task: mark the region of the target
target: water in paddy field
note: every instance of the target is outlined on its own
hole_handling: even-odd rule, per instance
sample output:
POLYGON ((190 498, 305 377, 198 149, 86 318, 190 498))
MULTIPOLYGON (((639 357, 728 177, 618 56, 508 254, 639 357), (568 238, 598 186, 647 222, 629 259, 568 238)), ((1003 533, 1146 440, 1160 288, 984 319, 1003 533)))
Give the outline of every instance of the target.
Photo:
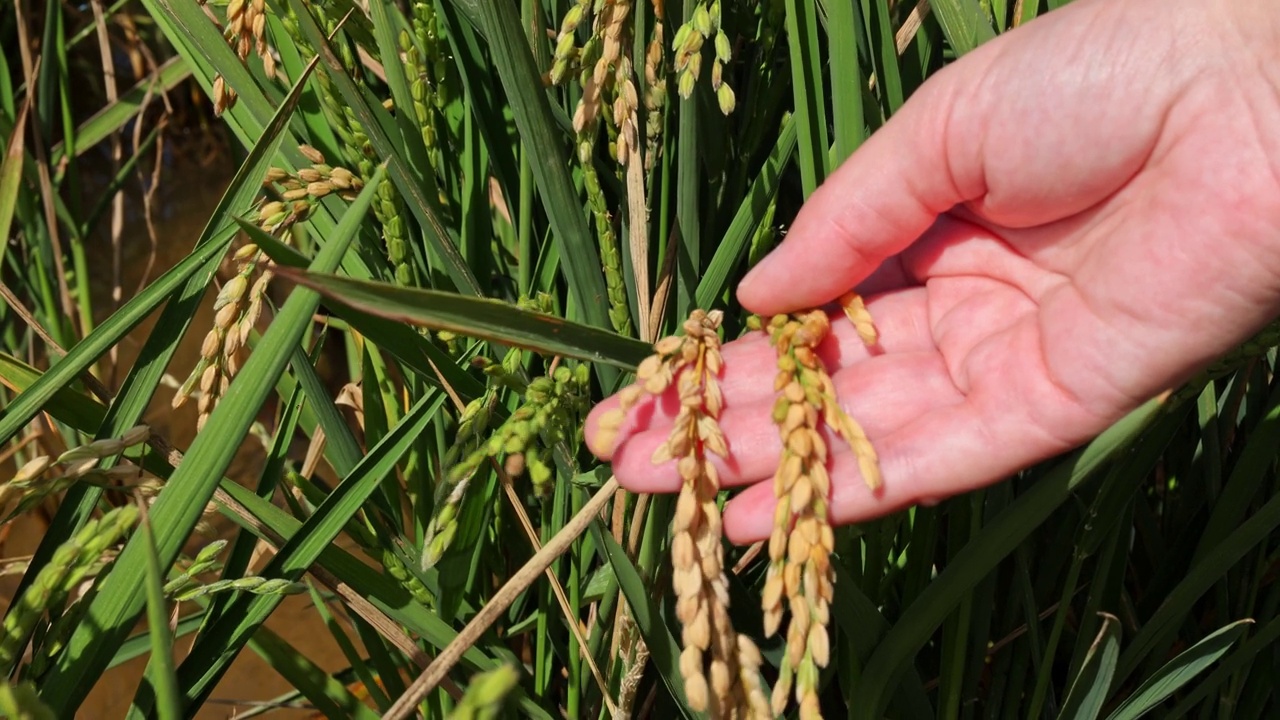
MULTIPOLYGON (((135 180, 126 193, 123 230, 119 235, 119 276, 115 274, 109 215, 88 247, 95 322, 101 323, 119 304, 113 295, 127 301, 145 280, 148 284, 187 255, 195 244, 236 169, 229 160, 215 157, 203 162, 180 158, 167 162, 153 202, 153 230, 150 234, 140 211, 142 199, 135 180)), ((242 652, 196 717, 202 720, 238 716, 290 691, 291 687, 248 648, 242 652)), ((342 670, 347 663, 328 630, 324 628, 307 594, 287 597, 265 626, 326 671, 342 670)), ((106 672, 76 716, 93 720, 125 717, 148 660, 145 655, 106 672)), ((159 388, 144 419, 179 450, 188 447, 195 433, 196 410, 194 398, 176 411, 170 407, 176 385, 159 388)), ((119 388, 160 315, 158 310, 120 343, 114 355, 105 355, 98 367, 99 376, 113 393, 119 388)), ((167 371, 179 385, 198 361, 202 338, 213 322, 212 303, 217 291, 210 289, 167 371)), ((44 519, 32 513, 15 521, 0 546, 0 558, 26 557, 37 547, 44 529, 44 519)), ((249 440, 229 470, 227 476, 240 481, 258 477, 264 454, 261 445, 249 440)), ((187 546, 188 554, 218 537, 233 537, 234 525, 218 514, 213 521, 215 536, 199 537, 187 546)), ((8 607, 21 574, 0 576, 0 614, 8 607)), ((271 710, 269 717, 304 718, 315 716, 309 708, 271 710)), ((189 637, 177 639, 178 663, 190 645, 189 637)), ((271 556, 260 552, 252 567, 261 568, 271 556)), ((341 612, 334 606, 332 610, 350 634, 341 612)), ((184 616, 197 608, 193 603, 183 605, 184 616)), ((229 277, 225 267, 218 280, 229 277)))

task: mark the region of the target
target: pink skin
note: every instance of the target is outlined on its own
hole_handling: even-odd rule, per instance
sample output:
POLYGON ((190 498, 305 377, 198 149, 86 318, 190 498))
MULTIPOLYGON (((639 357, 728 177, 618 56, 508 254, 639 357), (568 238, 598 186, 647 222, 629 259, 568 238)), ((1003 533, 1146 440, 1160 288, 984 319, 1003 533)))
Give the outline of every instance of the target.
MULTIPOLYGON (((752 312, 768 314, 824 305, 855 285, 864 294, 881 334, 881 344, 868 351, 842 317, 822 351, 846 409, 864 425, 881 458, 885 486, 873 494, 861 482, 853 456, 832 438, 833 516, 840 523, 862 520, 982 487, 1088 440, 1144 401, 1177 385, 1280 313, 1280 17, 1265 0, 1079 0, 979 48, 934 77, 807 201, 785 242, 743 281, 737 295, 752 312)), ((775 356, 762 335, 726 344, 723 425, 732 455, 719 466, 726 486, 744 486, 725 511, 725 533, 740 544, 766 538, 772 523, 772 473, 781 447, 770 419, 775 356)), ((628 416, 617 448, 599 447, 596 429, 601 413, 617 405, 611 397, 594 410, 587 424, 587 444, 633 492, 672 492, 680 486, 673 464, 653 467, 648 457, 669 431, 674 398, 644 402, 628 416)))

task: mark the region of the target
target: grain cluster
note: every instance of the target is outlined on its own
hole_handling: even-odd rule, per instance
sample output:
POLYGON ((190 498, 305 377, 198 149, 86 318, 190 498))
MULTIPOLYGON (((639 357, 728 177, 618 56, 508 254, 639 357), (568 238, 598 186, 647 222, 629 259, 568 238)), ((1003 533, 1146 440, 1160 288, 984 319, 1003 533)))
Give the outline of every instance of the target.
MULTIPOLYGON (((669 434, 650 459, 655 464, 674 462, 682 482, 673 522, 671 552, 677 616, 683 625, 680 668, 690 706, 714 717, 772 717, 784 713, 793 695, 801 718, 821 718, 818 696, 820 670, 830 662, 831 648, 828 626, 834 590, 834 535, 829 513, 831 479, 828 470, 830 452, 822 431, 824 426, 850 444, 868 488, 881 485, 878 457, 861 427, 842 409, 817 348, 830 333, 830 318, 821 310, 751 320, 748 327, 766 331, 778 358, 772 419, 779 431, 782 449, 772 483, 777 503, 768 550, 768 567, 762 599, 766 637, 781 631, 786 616, 785 647, 771 701, 767 701, 759 672, 761 657, 753 640, 732 630, 722 542, 719 474, 711 457, 728 458, 730 449, 718 422, 725 403, 718 379, 724 368, 717 331, 722 315, 695 310, 683 326, 684 334, 663 339, 637 369, 637 383, 619 393, 619 406, 604 415, 599 424, 600 445, 615 446, 626 415, 644 397, 673 393, 680 403, 669 434)), ((875 344, 876 330, 859 296, 848 294, 840 302, 864 343, 875 344)))
MULTIPOLYGON (((255 54, 262 60, 264 72, 268 78, 275 77, 275 57, 268 45, 266 37, 266 0, 231 0, 227 3, 224 36, 242 63, 246 62, 251 54, 255 54)), ((214 79, 211 93, 215 104, 215 114, 220 115, 235 104, 237 97, 235 92, 219 72, 214 79)))
POLYGON ((680 405, 669 436, 652 457, 654 464, 675 461, 682 483, 673 522, 671 550, 676 613, 683 626, 680 668, 690 706, 718 718, 768 718, 768 707, 759 673, 761 656, 752 639, 735 631, 729 616, 728 580, 724 564, 721 515, 718 503, 720 481, 711 456, 727 457, 728 447, 718 422, 724 403, 718 380, 723 366, 718 335, 721 313, 695 311, 684 325, 684 337, 667 337, 655 345, 656 354, 644 360, 637 373, 639 383, 622 392, 622 405, 601 422, 605 432, 615 436, 626 412, 645 394, 661 395, 674 386, 680 405))
MULTIPOLYGON (((177 409, 194 397, 197 403, 197 431, 202 430, 219 399, 224 395, 244 361, 251 334, 257 325, 267 301, 267 293, 274 276, 269 259, 255 243, 246 243, 235 250, 231 257, 236 272, 220 289, 213 305, 214 323, 202 340, 199 360, 172 400, 172 408, 177 409)), ((302 144, 298 150, 311 164, 294 172, 278 167, 269 168, 262 185, 274 198, 263 202, 254 213, 255 224, 265 232, 283 239, 291 228, 307 219, 320 199, 332 194, 349 201, 355 198, 364 185, 362 180, 344 167, 329 165, 319 150, 302 144)))
POLYGON ((876 455, 860 426, 839 407, 833 383, 818 353, 818 346, 830 332, 830 321, 824 311, 815 310, 800 314, 773 316, 766 327, 778 357, 774 389, 778 394, 771 416, 780 433, 782 452, 773 480, 776 504, 773 529, 768 546, 769 564, 762 600, 766 637, 780 631, 785 609, 789 615, 784 653, 771 701, 774 713, 783 713, 793 689, 801 718, 821 718, 817 693, 820 669, 829 663, 831 648, 827 629, 835 584, 831 556, 834 549, 834 535, 829 516, 831 480, 827 470, 830 452, 820 430, 823 424, 848 441, 857 455, 864 479, 872 489, 880 483, 876 455))

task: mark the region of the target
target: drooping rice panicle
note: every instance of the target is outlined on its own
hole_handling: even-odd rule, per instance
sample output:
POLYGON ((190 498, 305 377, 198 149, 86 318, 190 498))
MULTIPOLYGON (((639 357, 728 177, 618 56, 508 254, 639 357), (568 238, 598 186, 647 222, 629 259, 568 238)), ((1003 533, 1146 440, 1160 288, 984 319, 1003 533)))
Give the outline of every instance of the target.
POLYGON ((655 354, 646 359, 637 370, 638 384, 622 392, 621 405, 600 421, 606 441, 615 438, 624 415, 644 394, 661 395, 674 385, 681 405, 667 441, 657 449, 652 459, 655 464, 675 461, 682 481, 672 528, 673 581, 677 615, 683 626, 680 666, 690 706, 715 718, 769 718, 767 701, 759 675, 760 655, 753 641, 735 631, 729 616, 728 581, 724 565, 721 516, 718 503, 719 477, 710 455, 727 456, 729 450, 718 422, 724 404, 718 380, 723 364, 717 332, 723 315, 695 310, 684 324, 684 337, 668 337, 655 344, 655 354))
MULTIPOLYGON (((777 502, 774 525, 768 548, 770 561, 762 597, 766 637, 780 630, 785 607, 790 616, 786 633, 786 648, 772 698, 773 713, 782 714, 793 688, 801 719, 821 718, 817 697, 819 670, 830 662, 829 619, 835 576, 831 562, 835 538, 829 516, 831 481, 827 470, 828 448, 819 431, 823 422, 845 439, 853 449, 865 482, 872 490, 881 484, 877 456, 861 427, 839 407, 833 383, 816 350, 830 331, 830 321, 824 311, 814 310, 805 313, 773 316, 766 327, 777 354, 778 371, 774 386, 779 394, 772 415, 780 433, 783 451, 773 481, 777 502)), ((872 327, 864 306, 846 297, 842 303, 866 341, 872 327)))

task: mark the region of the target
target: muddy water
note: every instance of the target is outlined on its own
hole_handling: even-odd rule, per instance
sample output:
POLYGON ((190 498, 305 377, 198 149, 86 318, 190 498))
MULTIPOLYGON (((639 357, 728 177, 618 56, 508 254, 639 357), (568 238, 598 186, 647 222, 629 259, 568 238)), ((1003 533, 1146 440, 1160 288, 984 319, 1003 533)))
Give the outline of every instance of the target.
MULTIPOLYGON (((138 286, 153 255, 155 259, 149 276, 151 280, 183 258, 198 238, 235 169, 228 162, 171 168, 166 172, 163 192, 157 192, 154 247, 139 213, 140 199, 136 193, 127 199, 126 225, 122 234, 122 276, 119 281, 126 299, 138 286)), ((235 717, 291 690, 290 686, 250 650, 243 651, 196 717, 206 719, 235 717)), ((267 622, 267 627, 325 670, 334 672, 348 665, 305 594, 288 598, 267 622)), ((126 714, 146 664, 145 655, 110 671, 99 680, 77 717, 93 720, 123 718, 126 714)), ((190 402, 175 412, 171 407, 173 388, 161 387, 146 415, 146 421, 178 448, 187 448, 195 433, 195 402, 190 402)), ((99 322, 113 311, 111 246, 106 235, 94 239, 90 252, 95 310, 99 322)), ((215 293, 209 293, 168 370, 180 384, 198 360, 200 343, 205 330, 212 326, 212 300, 215 293)), ((99 371, 113 390, 123 380, 156 321, 153 315, 120 344, 113 362, 105 360, 99 371)), ((34 551, 44 529, 39 518, 25 517, 13 528, 0 553, 3 557, 20 557, 34 551)), ((228 473, 236 479, 256 477, 264 455, 260 447, 245 447, 228 473)), ((18 578, 0 577, 0 612, 9 601, 18 578)), ((314 711, 303 709, 277 709, 267 717, 298 718, 311 717, 314 711)), ((217 517, 214 532, 230 537, 231 523, 217 517)), ((189 637, 176 642, 179 662, 190 646, 189 637)), ((205 536, 188 548, 193 550, 214 538, 205 536)), ((253 568, 261 568, 270 557, 257 557, 253 568)))

